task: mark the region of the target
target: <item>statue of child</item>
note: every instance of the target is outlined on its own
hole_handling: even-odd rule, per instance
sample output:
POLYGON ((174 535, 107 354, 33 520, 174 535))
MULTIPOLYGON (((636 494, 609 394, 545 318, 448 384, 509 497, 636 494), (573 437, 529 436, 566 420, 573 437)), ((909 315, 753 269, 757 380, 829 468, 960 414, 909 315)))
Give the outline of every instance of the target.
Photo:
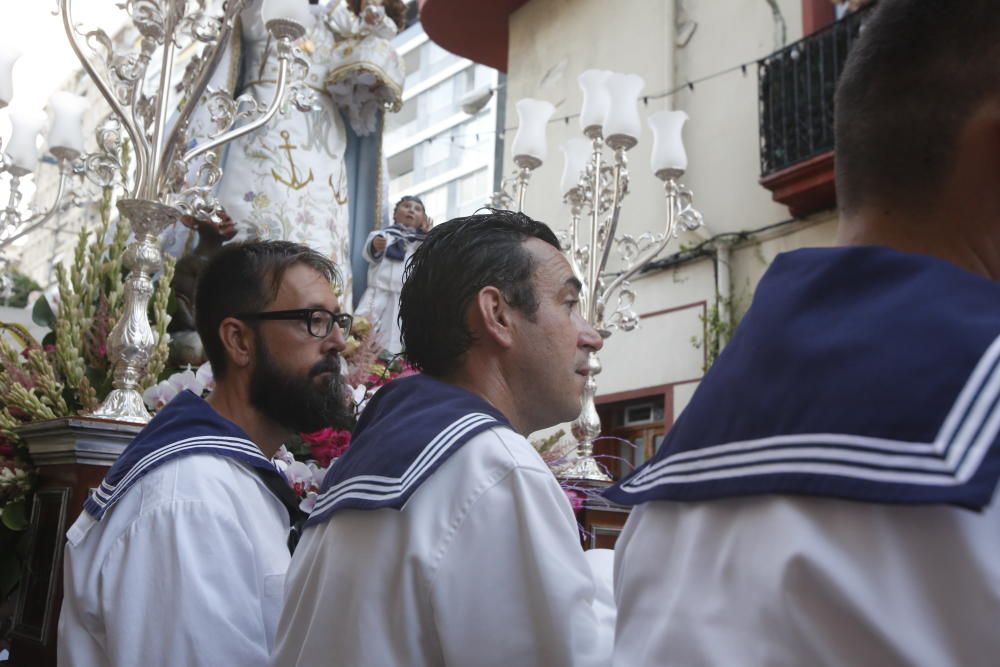
POLYGON ((366 316, 371 321, 378 344, 394 355, 402 350, 398 320, 400 292, 402 288, 404 268, 410 257, 423 241, 432 223, 426 214, 422 201, 416 196, 403 196, 396 205, 393 214, 393 224, 386 228, 370 232, 363 250, 363 256, 369 264, 367 287, 356 310, 356 314, 366 316))

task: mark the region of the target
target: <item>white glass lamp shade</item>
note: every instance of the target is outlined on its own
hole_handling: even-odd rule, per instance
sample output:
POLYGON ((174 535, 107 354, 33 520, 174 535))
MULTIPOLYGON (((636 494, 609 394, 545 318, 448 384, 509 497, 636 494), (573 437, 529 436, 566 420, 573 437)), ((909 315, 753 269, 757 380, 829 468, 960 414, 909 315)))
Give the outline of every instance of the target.
POLYGON ((609 98, 608 110, 603 123, 603 134, 609 145, 620 144, 627 149, 635 145, 641 133, 641 122, 638 106, 639 98, 645 83, 641 76, 633 74, 612 73, 609 77, 607 83, 609 98))
POLYGON ((13 66, 22 53, 19 50, 9 47, 0 46, 0 108, 4 107, 9 103, 13 96, 13 66))
POLYGON ((585 71, 578 76, 578 83, 583 94, 583 100, 580 117, 580 127, 586 133, 589 128, 598 128, 602 125, 607 114, 610 100, 607 85, 611 72, 603 70, 592 69, 585 71))
POLYGON ((682 173, 686 170, 688 161, 683 143, 682 132, 684 124, 688 119, 688 115, 683 111, 660 111, 648 116, 648 123, 653 133, 653 142, 651 160, 651 167, 653 171, 659 178, 666 179, 672 171, 682 173))
POLYGON ((49 105, 52 116, 52 122, 48 137, 49 150, 58 158, 74 159, 83 152, 83 117, 87 107, 87 102, 84 97, 67 92, 61 91, 56 93, 50 98, 49 105))
POLYGON ((307 30, 313 23, 315 19, 309 5, 308 0, 264 0, 261 9, 261 17, 265 25, 273 21, 290 21, 295 23, 307 30))
POLYGON ((565 157, 564 167, 560 185, 560 191, 563 195, 577 187, 582 174, 590 158, 592 147, 591 142, 582 138, 571 138, 561 147, 565 157))
POLYGON ((37 140, 45 121, 44 113, 22 110, 13 110, 10 114, 12 133, 5 150, 11 161, 15 170, 20 171, 20 176, 35 170, 38 160, 37 140))
POLYGON ((519 126, 512 147, 512 153, 517 163, 519 157, 525 157, 529 158, 528 162, 535 163, 535 167, 539 166, 545 159, 547 154, 546 137, 546 125, 556 109, 551 103, 541 100, 526 98, 518 101, 516 107, 519 120, 519 126))

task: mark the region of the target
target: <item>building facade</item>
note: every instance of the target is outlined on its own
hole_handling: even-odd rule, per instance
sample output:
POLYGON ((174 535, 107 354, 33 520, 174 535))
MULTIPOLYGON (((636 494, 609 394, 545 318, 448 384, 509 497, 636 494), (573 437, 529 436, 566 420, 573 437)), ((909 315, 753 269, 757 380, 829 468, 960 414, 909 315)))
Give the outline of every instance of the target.
MULTIPOLYGON (((569 210, 558 195, 562 164, 559 148, 568 138, 583 136, 576 117, 583 99, 576 77, 593 68, 640 74, 646 82, 639 107, 644 116, 663 109, 684 110, 690 118, 683 132, 690 167, 680 180, 694 191, 694 206, 704 214, 705 226, 696 233, 683 233, 656 266, 633 281, 641 324, 634 332, 614 332, 602 349, 597 401, 605 435, 620 436, 637 446, 610 440, 598 446, 602 453, 621 457, 626 462, 609 461, 616 476, 649 457, 687 404, 707 368, 751 302, 757 282, 778 253, 803 247, 829 245, 835 241, 836 219, 832 153, 832 97, 837 74, 863 15, 848 14, 837 22, 830 0, 735 0, 723 3, 676 0, 624 0, 620 2, 547 0, 421 0, 421 16, 428 34, 448 49, 506 71, 508 127, 516 124, 515 103, 525 97, 545 99, 557 107, 547 130, 548 160, 532 173, 524 211, 559 228, 569 223, 569 210), (494 28, 476 25, 489 19, 494 28)), ((628 152, 630 181, 618 231, 634 235, 662 231, 667 210, 662 185, 649 168, 652 132, 645 125, 637 146, 628 152)), ((503 173, 514 171, 508 144, 503 156, 503 173)))
POLYGON ((404 105, 398 113, 388 115, 383 138, 383 153, 387 160, 390 203, 405 195, 419 196, 423 200, 429 217, 438 222, 471 213, 485 203, 493 189, 498 106, 497 99, 498 74, 496 70, 450 53, 429 39, 417 20, 395 38, 394 44, 404 60, 407 76, 404 91, 404 105), (479 108, 475 98, 481 101, 488 96, 486 103, 479 108))

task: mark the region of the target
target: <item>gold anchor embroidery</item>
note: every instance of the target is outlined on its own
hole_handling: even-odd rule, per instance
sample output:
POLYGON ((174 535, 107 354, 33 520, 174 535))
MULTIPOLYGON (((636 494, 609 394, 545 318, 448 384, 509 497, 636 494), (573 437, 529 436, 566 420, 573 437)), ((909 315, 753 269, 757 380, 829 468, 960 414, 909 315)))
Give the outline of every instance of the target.
POLYGON ((332 178, 332 173, 328 178, 328 182, 330 187, 333 192, 334 198, 339 205, 343 205, 347 204, 348 198, 346 194, 342 194, 345 188, 346 172, 342 169, 341 169, 338 186, 334 186, 332 178))
POLYGON ((298 147, 289 143, 290 136, 288 130, 282 130, 280 134, 285 143, 279 146, 278 148, 286 151, 290 166, 291 180, 288 181, 282 178, 275 169, 272 169, 272 175, 275 180, 295 190, 299 190, 303 188, 313 180, 314 176, 310 167, 306 181, 299 181, 297 171, 292 156, 292 150, 298 147))

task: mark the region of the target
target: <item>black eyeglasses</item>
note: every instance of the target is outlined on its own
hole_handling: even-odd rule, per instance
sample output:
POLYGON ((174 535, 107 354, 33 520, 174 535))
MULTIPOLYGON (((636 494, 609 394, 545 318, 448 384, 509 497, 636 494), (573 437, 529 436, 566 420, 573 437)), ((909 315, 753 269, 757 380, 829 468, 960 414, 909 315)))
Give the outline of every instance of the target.
POLYGON ((345 339, 349 336, 354 316, 346 313, 334 313, 328 310, 311 308, 312 309, 302 309, 239 314, 234 317, 238 319, 247 321, 274 320, 293 320, 304 321, 307 325, 309 334, 317 338, 325 338, 329 336, 335 324, 340 328, 342 334, 345 339))

